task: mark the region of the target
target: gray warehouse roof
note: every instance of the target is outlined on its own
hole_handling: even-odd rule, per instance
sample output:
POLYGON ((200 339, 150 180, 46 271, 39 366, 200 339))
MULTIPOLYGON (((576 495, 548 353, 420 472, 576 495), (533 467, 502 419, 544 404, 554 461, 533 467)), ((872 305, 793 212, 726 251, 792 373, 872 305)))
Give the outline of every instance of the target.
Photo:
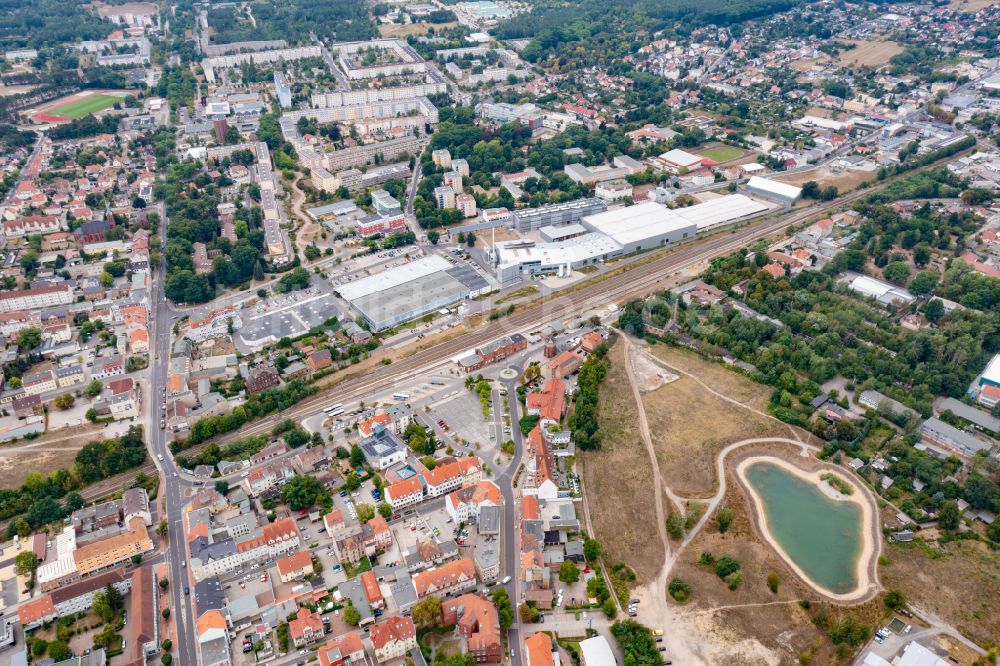
POLYGON ((1000 433, 1000 420, 989 413, 966 404, 953 398, 947 398, 940 404, 940 410, 949 410, 957 416, 980 427, 995 433, 1000 433))

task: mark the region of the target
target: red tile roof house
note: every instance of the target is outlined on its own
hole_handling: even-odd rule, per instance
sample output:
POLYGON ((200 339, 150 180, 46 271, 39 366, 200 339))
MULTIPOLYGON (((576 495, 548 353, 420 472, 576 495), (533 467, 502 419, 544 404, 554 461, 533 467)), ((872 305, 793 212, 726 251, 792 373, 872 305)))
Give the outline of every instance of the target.
POLYGON ((307 551, 299 551, 278 559, 276 563, 280 580, 284 583, 303 578, 312 574, 313 570, 312 555, 307 551))
POLYGON ((308 644, 320 639, 324 636, 324 628, 321 616, 312 612, 305 608, 301 608, 297 613, 296 619, 289 621, 289 634, 295 647, 300 648, 308 644))
POLYGON ((415 625, 410 617, 392 616, 382 622, 371 627, 369 633, 375 652, 375 658, 378 663, 383 664, 394 659, 406 657, 411 650, 417 647, 415 625))
POLYGON ((500 663, 502 656, 501 636, 497 609, 491 601, 476 594, 465 594, 460 597, 442 602, 442 626, 456 626, 459 632, 466 640, 465 651, 474 656, 476 663, 500 663))
POLYGON ((467 557, 444 564, 437 568, 419 573, 413 577, 413 583, 418 598, 423 598, 430 595, 437 595, 442 597, 461 593, 476 587, 476 576, 474 564, 471 558, 467 557))
POLYGON ((359 633, 355 631, 343 635, 330 641, 318 650, 319 666, 342 666, 346 664, 361 665, 365 663, 365 650, 359 633))
POLYGON ((361 574, 359 579, 363 586, 369 605, 374 609, 382 609, 385 605, 385 601, 379 586, 374 572, 369 570, 361 574))
POLYGON ((46 595, 40 598, 30 601, 21 605, 18 610, 18 617, 23 627, 27 630, 35 627, 52 620, 56 618, 56 611, 51 595, 46 595))
POLYGON ((537 632, 527 639, 525 641, 526 666, 554 666, 552 638, 547 634, 541 632, 537 632))
POLYGON ((561 421, 566 409, 565 390, 565 382, 560 378, 554 378, 547 381, 540 392, 526 395, 526 407, 528 415, 539 415, 542 420, 561 421))
POLYGON ((779 279, 785 276, 785 272, 784 268, 777 264, 771 263, 773 264, 768 264, 761 268, 761 270, 768 273, 775 279, 779 279))
POLYGON ((314 352, 307 357, 306 362, 313 371, 320 370, 332 366, 332 356, 329 349, 322 349, 314 352))

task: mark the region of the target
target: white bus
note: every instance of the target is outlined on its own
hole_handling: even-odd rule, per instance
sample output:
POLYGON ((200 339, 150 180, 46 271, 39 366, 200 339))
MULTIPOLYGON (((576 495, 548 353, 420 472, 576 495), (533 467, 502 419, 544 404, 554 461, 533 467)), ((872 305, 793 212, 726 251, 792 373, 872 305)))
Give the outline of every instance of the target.
POLYGON ((326 415, 330 417, 336 417, 341 415, 345 413, 345 409, 344 408, 340 408, 328 413, 327 411, 326 415))
POLYGON ((330 415, 334 412, 340 411, 338 412, 343 413, 343 403, 338 403, 328 407, 323 410, 326 414, 330 415))
POLYGON ((404 401, 410 399, 410 394, 401 392, 393 394, 393 399, 397 401, 404 401))

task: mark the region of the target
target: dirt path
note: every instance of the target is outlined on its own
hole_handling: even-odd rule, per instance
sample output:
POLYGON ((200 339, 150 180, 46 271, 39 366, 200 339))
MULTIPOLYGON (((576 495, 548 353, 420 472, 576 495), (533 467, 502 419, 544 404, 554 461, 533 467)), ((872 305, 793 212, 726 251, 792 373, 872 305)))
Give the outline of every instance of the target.
MULTIPOLYGON (((705 526, 726 495, 728 488, 725 472, 725 462, 730 453, 746 446, 770 443, 781 443, 801 448, 801 456, 808 456, 810 451, 819 451, 817 447, 802 441, 797 431, 789 426, 793 438, 769 437, 744 439, 728 445, 717 455, 716 464, 719 487, 710 500, 699 499, 705 508, 702 516, 677 547, 672 549, 666 532, 664 498, 666 496, 682 512, 688 500, 677 495, 663 480, 650 433, 640 385, 633 362, 639 352, 666 369, 691 378, 711 394, 734 405, 770 419, 774 417, 717 391, 693 374, 669 366, 637 347, 629 337, 623 334, 627 374, 637 408, 640 433, 652 463, 655 486, 654 496, 658 531, 664 551, 664 562, 655 581, 633 591, 640 601, 639 619, 649 626, 663 629, 665 645, 672 660, 684 664, 713 664, 725 649, 699 623, 699 618, 727 608, 721 607, 705 612, 684 612, 667 602, 667 583, 671 572, 680 555, 705 526)), ((748 651, 757 653, 766 649, 754 642, 740 646, 748 651)), ((762 652, 756 655, 766 660, 769 656, 762 652)), ((769 605, 790 602, 781 601, 758 605, 769 605)))
POLYGON ((670 545, 666 529, 666 511, 664 505, 664 496, 669 493, 671 501, 682 510, 683 505, 678 503, 676 498, 663 481, 650 434, 640 387, 633 364, 633 342, 626 333, 621 336, 625 346, 625 363, 627 375, 637 409, 641 436, 651 462, 654 480, 654 500, 657 530, 664 554, 663 564, 655 580, 644 588, 643 592, 638 597, 642 602, 643 616, 651 611, 658 625, 662 623, 665 633, 667 646, 673 659, 678 659, 678 663, 696 663, 700 658, 693 653, 687 640, 682 640, 682 636, 696 636, 697 634, 687 631, 666 631, 667 626, 673 629, 677 627, 677 619, 666 601, 667 580, 673 561, 670 545))
POLYGON ((305 198, 305 194, 298 186, 297 180, 293 180, 289 188, 291 192, 291 209, 294 217, 303 224, 296 230, 296 238, 295 242, 298 253, 302 256, 305 263, 309 263, 305 258, 305 249, 311 242, 314 237, 319 233, 321 229, 320 225, 315 224, 304 210, 305 198))
POLYGON ((788 427, 793 436, 799 441, 802 441, 797 430, 774 416, 735 399, 718 391, 703 381, 696 375, 682 369, 671 366, 655 356, 651 354, 647 354, 649 359, 666 370, 688 377, 697 383, 708 392, 720 399, 738 406, 764 418, 776 421, 788 427))
POLYGON ((719 487, 716 493, 709 501, 701 518, 685 537, 679 549, 678 554, 693 540, 711 517, 727 493, 727 478, 725 472, 725 460, 730 453, 744 446, 772 443, 783 443, 801 447, 801 455, 806 458, 810 451, 819 452, 819 448, 804 443, 796 439, 766 437, 764 438, 752 438, 738 441, 727 446, 719 453, 716 462, 716 470, 719 480, 719 487))
POLYGON ((776 605, 797 605, 801 601, 797 599, 789 599, 787 600, 741 604, 718 606, 711 608, 677 613, 681 617, 691 617, 715 614, 716 612, 745 608, 775 606, 776 605))
MULTIPOLYGON (((94 435, 100 432, 101 428, 97 427, 85 428, 84 432, 79 432, 79 428, 74 428, 75 432, 73 434, 33 441, 29 444, 25 444, 18 446, 6 446, 0 447, 0 457, 5 453, 23 451, 42 447, 46 447, 51 444, 70 440, 74 440, 94 435)), ((74 450, 82 447, 72 447, 72 449, 65 450, 74 450)))

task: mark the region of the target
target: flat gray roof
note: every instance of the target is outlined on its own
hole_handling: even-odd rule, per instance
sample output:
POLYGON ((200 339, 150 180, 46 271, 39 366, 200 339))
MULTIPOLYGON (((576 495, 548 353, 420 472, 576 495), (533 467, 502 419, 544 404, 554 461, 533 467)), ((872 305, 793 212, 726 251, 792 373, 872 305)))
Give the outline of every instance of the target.
POLYGON ((444 272, 435 272, 393 287, 357 298, 351 301, 351 305, 363 315, 378 330, 417 317, 465 298, 470 294, 471 289, 455 278, 444 272))
POLYGON ((992 432, 1000 433, 1000 420, 989 413, 972 406, 966 404, 954 398, 949 397, 942 402, 940 406, 941 411, 948 410, 963 419, 992 432))

